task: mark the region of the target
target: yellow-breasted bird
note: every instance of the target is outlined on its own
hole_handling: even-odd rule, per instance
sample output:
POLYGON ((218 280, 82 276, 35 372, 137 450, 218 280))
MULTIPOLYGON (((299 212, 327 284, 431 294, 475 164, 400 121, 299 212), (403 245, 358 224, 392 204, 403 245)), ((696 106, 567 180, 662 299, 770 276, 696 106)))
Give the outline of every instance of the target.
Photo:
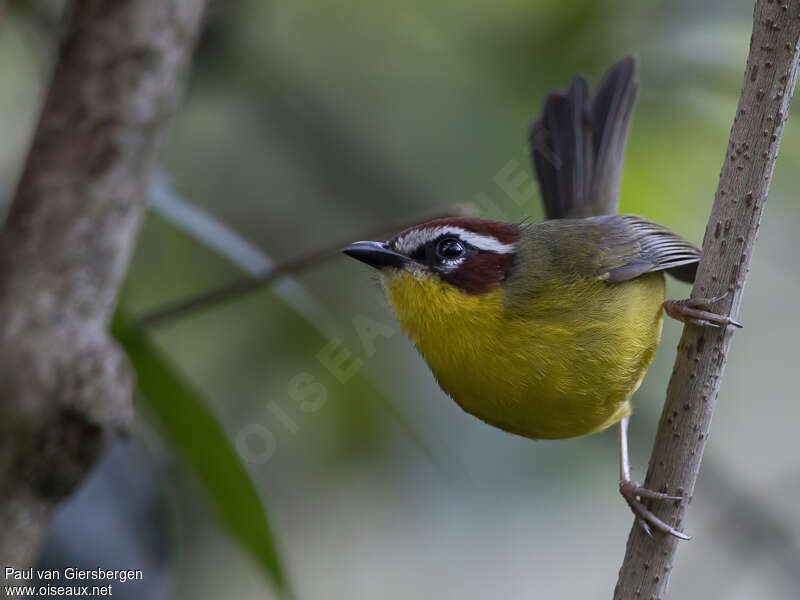
POLYGON ((664 308, 673 317, 705 326, 739 325, 729 318, 712 313, 710 305, 715 299, 665 300, 665 272, 691 283, 702 251, 669 229, 636 215, 616 215, 622 159, 637 88, 635 59, 626 57, 609 70, 591 95, 585 78, 577 75, 568 90, 549 93, 542 113, 529 130, 531 153, 548 221, 523 225, 471 218, 443 218, 406 229, 387 241, 359 241, 344 248, 343 252, 378 269, 390 303, 400 323, 428 363, 442 389, 465 410, 497 428, 530 438, 566 438, 596 432, 620 423, 620 491, 644 527, 688 538, 650 512, 641 499, 677 500, 681 498, 648 490, 631 480, 627 452, 627 425, 632 396, 640 385, 660 341, 664 308))

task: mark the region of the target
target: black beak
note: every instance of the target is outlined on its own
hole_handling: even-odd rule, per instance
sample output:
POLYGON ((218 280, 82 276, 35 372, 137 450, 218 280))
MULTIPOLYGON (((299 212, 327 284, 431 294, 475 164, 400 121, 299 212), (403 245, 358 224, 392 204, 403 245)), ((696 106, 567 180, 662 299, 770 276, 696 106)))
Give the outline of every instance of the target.
POLYGON ((383 242, 369 241, 360 241, 351 244, 343 248, 342 252, 373 267, 378 268, 390 267, 401 268, 411 260, 408 257, 392 250, 383 242))

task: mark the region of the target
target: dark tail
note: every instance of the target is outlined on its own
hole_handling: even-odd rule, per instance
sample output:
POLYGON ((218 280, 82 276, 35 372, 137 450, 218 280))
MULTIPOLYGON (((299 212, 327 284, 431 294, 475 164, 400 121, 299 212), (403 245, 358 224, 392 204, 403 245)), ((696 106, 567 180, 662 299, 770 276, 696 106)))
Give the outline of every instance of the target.
POLYGON ((531 125, 529 140, 534 168, 538 179, 547 219, 576 218, 616 213, 623 155, 638 84, 636 78, 636 59, 630 55, 618 62, 605 74, 594 93, 590 96, 586 79, 577 75, 568 90, 551 92, 546 98, 542 116, 531 125))

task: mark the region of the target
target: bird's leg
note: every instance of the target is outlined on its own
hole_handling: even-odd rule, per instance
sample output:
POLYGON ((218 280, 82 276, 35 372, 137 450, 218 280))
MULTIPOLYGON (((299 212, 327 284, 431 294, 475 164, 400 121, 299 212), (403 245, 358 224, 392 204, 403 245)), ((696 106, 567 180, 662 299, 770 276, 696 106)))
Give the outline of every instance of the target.
POLYGON ((665 301, 663 306, 666 313, 671 317, 686 323, 690 323, 701 326, 714 327, 724 327, 730 325, 741 328, 741 324, 728 316, 715 313, 712 309, 712 304, 726 297, 728 293, 714 298, 691 298, 680 300, 669 300, 665 301))
POLYGON ((619 486, 620 492, 641 525, 648 534, 652 535, 651 526, 665 534, 669 534, 688 541, 691 537, 677 530, 660 519, 643 504, 642 499, 648 499, 674 501, 679 501, 684 498, 653 491, 643 487, 640 483, 631 479, 628 449, 628 438, 627 434, 629 417, 624 417, 619 424, 620 481, 619 486))

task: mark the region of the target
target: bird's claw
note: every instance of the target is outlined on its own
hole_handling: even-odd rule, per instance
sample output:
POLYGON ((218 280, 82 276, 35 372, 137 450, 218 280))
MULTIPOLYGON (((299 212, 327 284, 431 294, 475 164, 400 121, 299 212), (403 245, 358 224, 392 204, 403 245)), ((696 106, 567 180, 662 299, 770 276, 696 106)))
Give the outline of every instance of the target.
POLYGON ((664 302, 664 310, 671 317, 680 321, 706 327, 719 327, 732 326, 741 328, 742 324, 728 316, 713 312, 712 305, 725 297, 729 294, 727 292, 720 296, 712 298, 691 298, 680 300, 668 300, 664 302))
POLYGON ((631 509, 640 524, 648 535, 652 537, 651 526, 660 532, 671 535, 684 540, 689 540, 691 537, 677 530, 660 519, 643 504, 642 499, 649 499, 665 501, 680 501, 684 499, 679 496, 674 496, 644 488, 640 483, 630 480, 621 480, 619 488, 621 494, 631 509))

